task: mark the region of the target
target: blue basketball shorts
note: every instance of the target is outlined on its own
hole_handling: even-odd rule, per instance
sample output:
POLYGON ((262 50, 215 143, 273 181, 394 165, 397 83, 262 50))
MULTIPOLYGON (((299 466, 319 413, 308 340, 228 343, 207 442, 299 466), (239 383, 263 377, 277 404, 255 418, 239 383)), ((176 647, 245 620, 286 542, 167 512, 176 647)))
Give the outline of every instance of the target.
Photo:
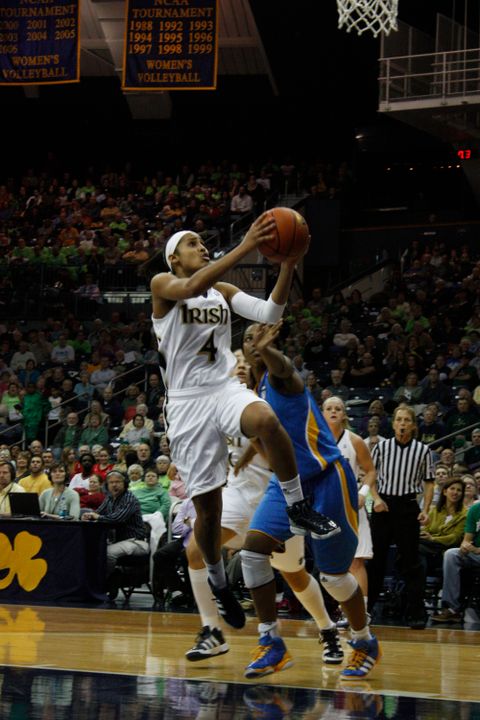
MULTIPOLYGON (((341 574, 347 572, 354 558, 358 542, 358 489, 356 480, 349 464, 342 458, 317 475, 301 483, 305 497, 312 497, 314 509, 335 521, 341 529, 341 533, 329 538, 320 540, 312 538, 311 546, 317 568, 324 573, 341 574)), ((273 475, 269 482, 265 493, 250 523, 250 529, 267 535, 282 543, 292 537, 288 516, 286 511, 287 505, 277 477, 273 475)))

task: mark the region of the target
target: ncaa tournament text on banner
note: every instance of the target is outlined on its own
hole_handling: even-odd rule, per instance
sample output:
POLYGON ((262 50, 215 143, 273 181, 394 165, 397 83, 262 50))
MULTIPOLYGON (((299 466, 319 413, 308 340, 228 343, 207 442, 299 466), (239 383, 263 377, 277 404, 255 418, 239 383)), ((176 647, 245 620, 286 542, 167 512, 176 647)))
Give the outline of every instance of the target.
POLYGON ((23 85, 79 82, 79 0, 0 0, 0 85, 23 85))
POLYGON ((127 0, 123 78, 123 90, 211 90, 216 88, 217 56, 218 0, 127 0))

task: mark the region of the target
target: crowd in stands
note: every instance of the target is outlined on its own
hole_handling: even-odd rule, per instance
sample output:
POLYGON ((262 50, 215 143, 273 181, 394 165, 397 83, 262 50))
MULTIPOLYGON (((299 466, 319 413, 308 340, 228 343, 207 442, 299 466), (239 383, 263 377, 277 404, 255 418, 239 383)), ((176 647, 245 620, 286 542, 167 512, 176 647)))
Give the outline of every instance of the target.
MULTIPOLYGON (((169 496, 184 497, 181 479, 170 464, 162 410, 164 391, 147 313, 140 311, 132 321, 113 311, 105 321, 95 315, 105 286, 105 269, 142 264, 162 247, 173 232, 187 227, 227 245, 229 224, 244 213, 259 214, 269 194, 278 192, 297 172, 294 165, 269 162, 241 170, 237 165, 206 163, 195 170, 185 165, 176 172, 132 181, 130 172, 108 172, 94 180, 29 172, 18 182, 0 186, 0 249, 3 272, 0 282, 4 317, 8 317, 10 291, 34 282, 35 268, 40 264, 56 268, 55 282, 78 294, 93 311, 85 322, 69 310, 60 318, 0 322, 0 458, 14 460, 18 486, 40 493, 44 507, 51 510, 55 487, 68 487, 79 495, 78 516, 86 509, 94 511, 102 504, 107 471, 117 468, 129 474, 131 492, 137 497, 143 513, 159 512, 168 517, 169 496)), ((327 397, 338 396, 346 403, 352 428, 365 438, 369 447, 392 434, 390 416, 399 403, 413 406, 419 423, 418 439, 430 444, 437 460, 437 500, 442 497, 442 487, 453 478, 462 482, 462 507, 476 502, 480 487, 480 335, 480 255, 466 245, 457 250, 435 239, 412 242, 405 256, 405 264, 382 292, 365 300, 358 290, 325 296, 319 288, 289 305, 284 324, 283 347, 320 406, 327 397)), ((337 171, 318 166, 303 175, 310 192, 328 198, 344 191, 351 179, 345 165, 337 171)), ((78 515, 75 502, 68 514, 78 515)))
POLYGON ((76 177, 70 173, 61 173, 56 166, 39 173, 31 169, 16 181, 12 179, 0 186, 0 258, 3 271, 0 275, 0 307, 12 306, 12 295, 20 299, 27 293, 30 298, 41 292, 60 299, 64 304, 89 310, 102 302, 102 291, 111 286, 133 288, 143 284, 137 273, 138 268, 164 247, 170 236, 180 229, 194 229, 214 248, 230 244, 232 223, 246 216, 251 219, 261 213, 282 192, 306 187, 320 197, 332 197, 346 189, 349 172, 345 163, 339 169, 321 165, 299 169, 289 160, 277 162, 267 160, 256 164, 207 161, 196 168, 184 165, 167 170, 158 170, 153 176, 137 177, 129 165, 121 172, 92 172, 88 177, 76 177))

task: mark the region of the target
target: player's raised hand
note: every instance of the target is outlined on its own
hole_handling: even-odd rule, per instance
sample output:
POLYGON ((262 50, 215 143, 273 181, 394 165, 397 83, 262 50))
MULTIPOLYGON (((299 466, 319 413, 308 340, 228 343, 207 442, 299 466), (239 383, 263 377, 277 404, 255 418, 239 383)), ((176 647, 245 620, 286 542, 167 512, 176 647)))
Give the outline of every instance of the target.
POLYGON ((274 219, 265 213, 258 217, 248 230, 242 241, 242 245, 249 245, 253 249, 254 249, 264 242, 274 241, 276 229, 276 224, 274 219))
POLYGON ((253 344, 256 350, 260 353, 274 342, 278 336, 283 323, 282 319, 272 325, 262 324, 256 325, 253 335, 253 344))

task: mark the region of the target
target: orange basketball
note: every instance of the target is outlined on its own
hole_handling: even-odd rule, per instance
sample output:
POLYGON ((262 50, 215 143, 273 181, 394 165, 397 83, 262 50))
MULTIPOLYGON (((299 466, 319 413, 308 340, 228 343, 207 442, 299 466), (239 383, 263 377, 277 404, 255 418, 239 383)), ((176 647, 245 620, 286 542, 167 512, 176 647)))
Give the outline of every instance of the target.
POLYGON ((297 257, 308 245, 310 235, 308 226, 304 218, 297 212, 291 208, 281 207, 276 207, 266 211, 265 215, 273 217, 276 224, 276 230, 274 239, 268 242, 261 243, 258 248, 262 255, 274 263, 279 263, 288 258, 297 257))

